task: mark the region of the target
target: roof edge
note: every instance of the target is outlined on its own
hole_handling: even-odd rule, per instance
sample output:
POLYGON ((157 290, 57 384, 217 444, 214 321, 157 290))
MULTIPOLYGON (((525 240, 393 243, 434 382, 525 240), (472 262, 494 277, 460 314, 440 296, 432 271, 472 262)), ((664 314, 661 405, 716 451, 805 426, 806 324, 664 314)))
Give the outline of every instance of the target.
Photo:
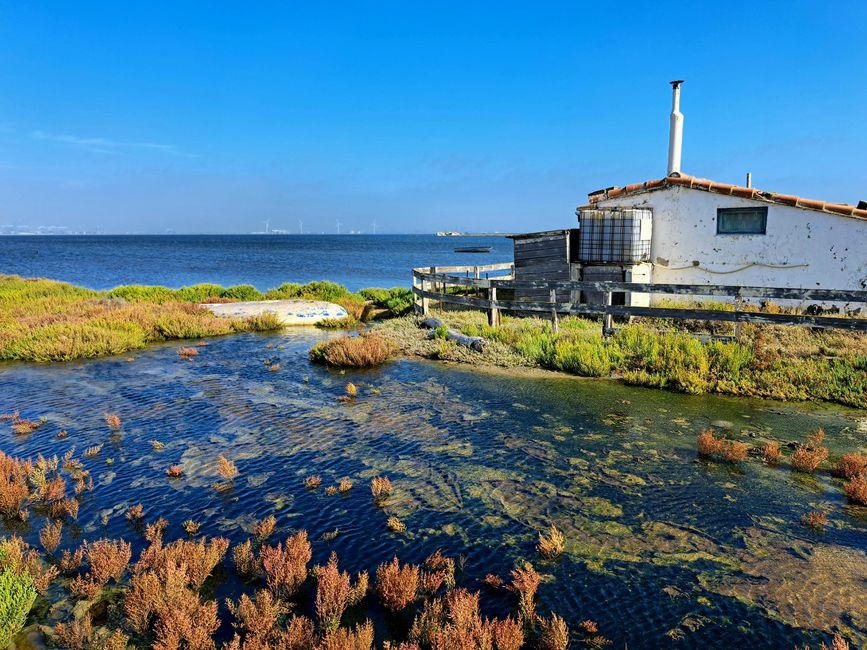
POLYGON ((698 190, 792 207, 816 211, 863 220, 867 220, 867 210, 848 204, 834 203, 765 191, 753 188, 717 182, 676 172, 664 178, 651 180, 641 183, 635 183, 620 187, 613 187, 588 193, 588 201, 591 206, 602 201, 645 192, 676 187, 698 190))

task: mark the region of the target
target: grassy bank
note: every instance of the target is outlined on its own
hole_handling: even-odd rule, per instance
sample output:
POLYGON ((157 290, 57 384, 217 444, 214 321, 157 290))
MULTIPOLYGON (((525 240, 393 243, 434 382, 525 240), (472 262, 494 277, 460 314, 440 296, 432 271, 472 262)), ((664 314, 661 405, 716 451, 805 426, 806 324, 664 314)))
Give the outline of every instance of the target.
POLYGON ((834 330, 812 330, 805 328, 744 325, 738 342, 702 341, 685 331, 661 331, 646 323, 624 326, 614 336, 604 339, 598 321, 572 317, 561 319, 558 333, 553 332, 550 323, 541 319, 504 317, 500 327, 487 326, 485 314, 467 311, 436 313, 449 325, 468 335, 484 337, 489 343, 483 353, 474 352, 442 339, 426 339, 426 331, 418 330, 416 318, 401 319, 378 325, 378 332, 398 345, 405 353, 440 359, 505 366, 534 366, 590 377, 614 377, 635 385, 655 387, 695 394, 717 393, 787 400, 823 400, 867 409, 867 336, 834 330))
POLYGON ((263 294, 249 284, 225 288, 214 284, 200 284, 174 290, 158 286, 128 285, 105 291, 96 291, 48 279, 27 279, 16 276, 0 275, 0 360, 57 361, 113 355, 144 347, 149 343, 178 339, 190 339, 248 331, 272 330, 280 326, 271 314, 248 318, 217 318, 196 303, 296 298, 325 300, 343 305, 354 320, 361 320, 368 305, 372 304, 395 313, 400 313, 411 306, 407 289, 372 289, 354 293, 333 282, 313 282, 305 285, 286 283, 263 294))

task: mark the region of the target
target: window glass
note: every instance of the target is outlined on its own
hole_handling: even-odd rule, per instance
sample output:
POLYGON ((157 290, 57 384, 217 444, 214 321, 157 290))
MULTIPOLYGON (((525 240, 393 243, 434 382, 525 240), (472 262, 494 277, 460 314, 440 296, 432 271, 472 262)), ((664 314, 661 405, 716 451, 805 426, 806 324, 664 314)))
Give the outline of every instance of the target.
POLYGON ((767 216, 767 207, 750 207, 748 208, 718 208, 717 213, 717 234, 766 234, 767 216))

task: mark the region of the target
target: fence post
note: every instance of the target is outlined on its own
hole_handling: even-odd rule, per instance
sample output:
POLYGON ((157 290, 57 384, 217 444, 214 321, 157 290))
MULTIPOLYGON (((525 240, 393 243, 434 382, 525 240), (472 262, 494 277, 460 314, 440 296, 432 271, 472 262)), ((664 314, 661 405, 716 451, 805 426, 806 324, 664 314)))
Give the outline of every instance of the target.
MULTIPOLYGON (((428 297, 424 296, 421 301, 422 316, 428 316, 430 311, 430 301, 428 297)), ((421 281, 421 290, 424 292, 426 289, 427 284, 426 280, 422 276, 421 281)), ((436 267, 430 267, 430 272, 433 273, 436 267)))
POLYGON ((412 295, 413 305, 413 311, 417 314, 421 313, 421 305, 419 296, 416 294, 415 290, 419 288, 418 285, 418 281, 414 270, 413 269, 412 279, 413 297, 412 295))
MULTIPOLYGON (((606 308, 603 317, 603 336, 606 337, 610 335, 613 330, 613 318, 606 308)), ((604 294, 604 305, 607 307, 611 306, 612 302, 612 292, 606 291, 604 294)))
POLYGON ((550 291, 551 312, 552 326, 552 330, 555 334, 558 332, 559 328, 558 318, 556 306, 557 299, 556 294, 556 290, 552 289, 550 291))
MULTIPOLYGON (((476 281, 480 279, 480 273, 478 264, 473 267, 473 277, 476 281)), ((473 286, 473 294, 476 298, 481 297, 481 289, 477 286, 473 286)))
MULTIPOLYGON (((743 303, 741 295, 740 290, 739 290, 735 300, 735 310, 736 318, 741 309, 743 303)), ((736 320, 734 328, 734 336, 735 340, 739 340, 741 336, 741 332, 742 326, 741 322, 736 320)))
POLYGON ((488 316, 489 326, 498 326, 500 323, 500 317, 499 310, 496 306, 497 300, 497 291, 496 287, 491 287, 489 292, 491 304, 488 316))

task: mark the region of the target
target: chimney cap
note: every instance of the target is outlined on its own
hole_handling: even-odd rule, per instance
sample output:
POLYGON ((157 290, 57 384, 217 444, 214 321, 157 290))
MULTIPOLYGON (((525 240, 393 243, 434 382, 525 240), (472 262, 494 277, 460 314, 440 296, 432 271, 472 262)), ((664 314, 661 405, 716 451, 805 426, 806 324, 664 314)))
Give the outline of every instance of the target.
POLYGON ((678 88, 683 82, 684 84, 684 80, 674 80, 669 82, 674 88, 678 88))

